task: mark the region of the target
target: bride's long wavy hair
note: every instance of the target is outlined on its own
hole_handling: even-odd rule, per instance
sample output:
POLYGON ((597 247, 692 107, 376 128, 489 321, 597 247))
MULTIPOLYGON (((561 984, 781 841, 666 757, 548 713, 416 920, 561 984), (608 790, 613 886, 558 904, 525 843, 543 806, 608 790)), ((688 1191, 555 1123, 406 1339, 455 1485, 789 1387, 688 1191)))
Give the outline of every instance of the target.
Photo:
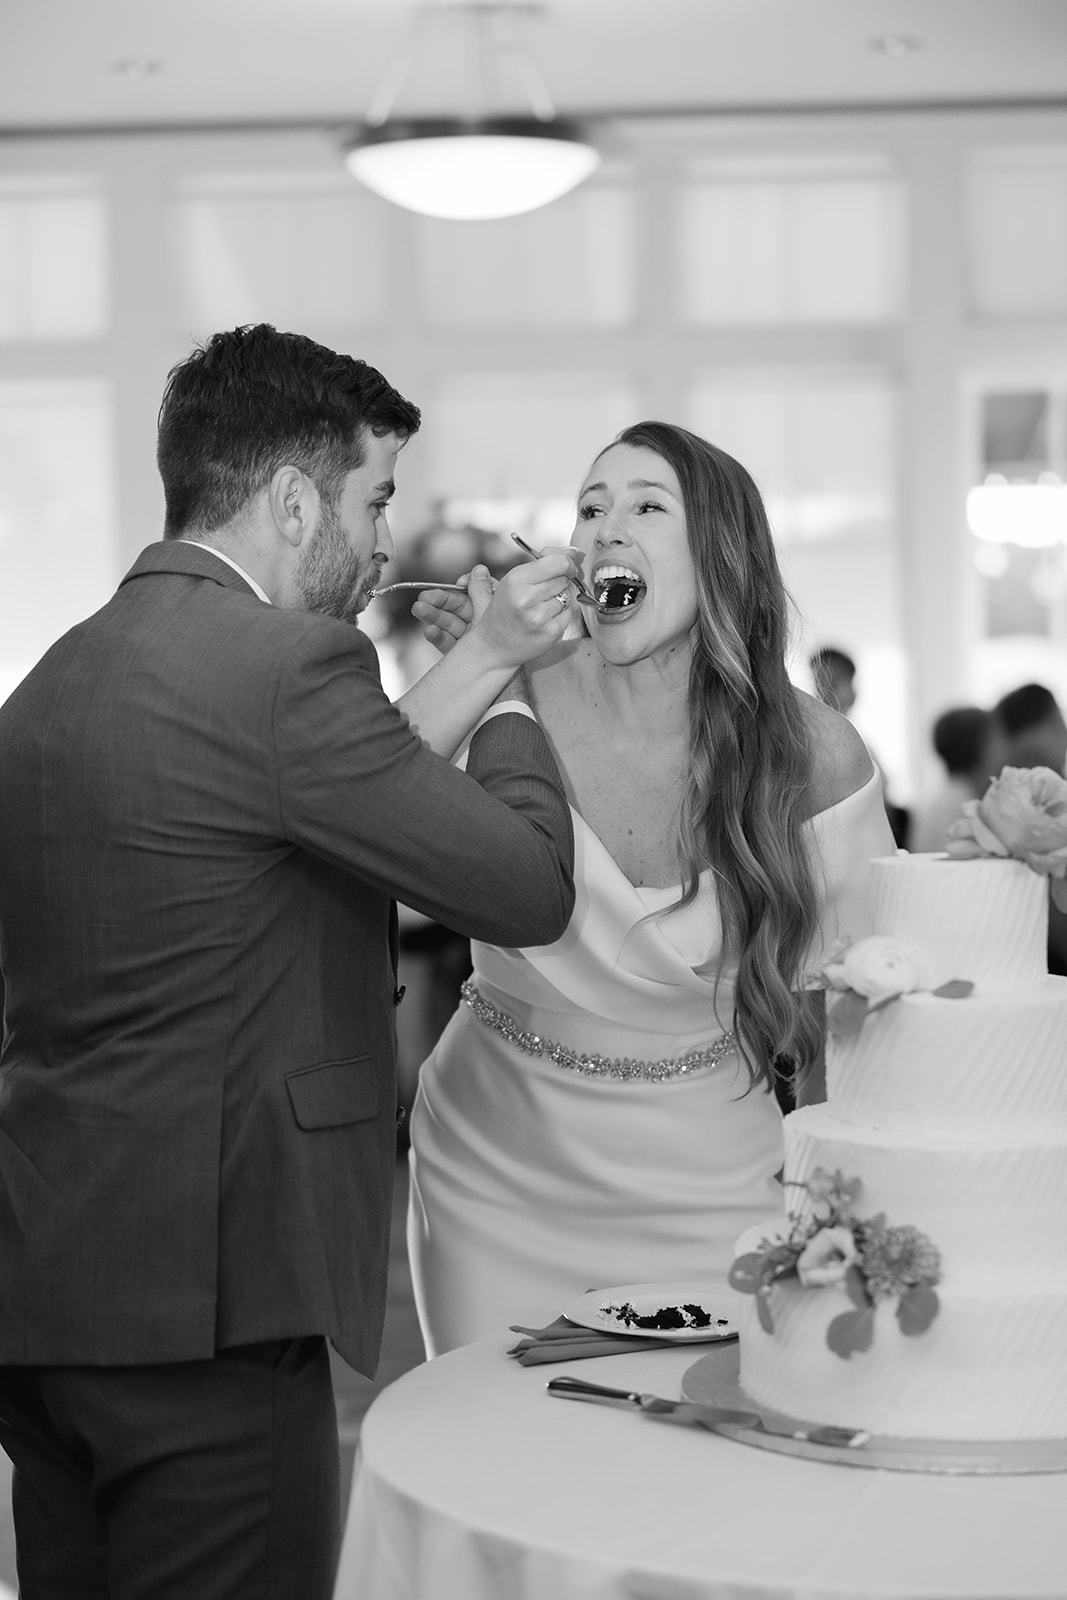
POLYGON ((762 498, 750 474, 736 460, 703 439, 675 425, 649 420, 624 429, 615 442, 650 449, 671 465, 679 480, 696 580, 698 612, 688 690, 689 759, 679 817, 679 863, 683 893, 678 907, 694 902, 702 870, 714 872, 726 954, 736 957, 733 1025, 752 1086, 773 1083, 779 1057, 806 1069, 822 1045, 819 1022, 796 998, 803 985, 803 964, 817 929, 815 874, 804 841, 805 797, 811 774, 811 750, 785 665, 790 608, 762 498))

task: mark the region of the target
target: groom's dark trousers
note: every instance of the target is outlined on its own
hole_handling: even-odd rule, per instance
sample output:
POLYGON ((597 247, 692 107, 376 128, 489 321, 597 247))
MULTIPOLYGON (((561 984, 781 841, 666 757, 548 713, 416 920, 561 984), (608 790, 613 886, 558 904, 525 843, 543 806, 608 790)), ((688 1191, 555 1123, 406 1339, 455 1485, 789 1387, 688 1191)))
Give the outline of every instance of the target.
POLYGON ((395 1163, 396 899, 469 937, 504 945, 542 944, 560 937, 573 904, 571 825, 565 796, 541 729, 526 715, 498 714, 471 739, 466 775, 431 753, 382 691, 374 647, 354 626, 264 604, 234 569, 204 547, 169 540, 146 549, 107 606, 63 637, 0 707, 0 961, 6 990, 0 1084, 0 1406, 3 1445, 15 1462, 16 1537, 23 1599, 326 1600, 336 1551, 338 1451, 325 1341, 362 1374, 374 1375, 382 1336, 395 1163))
POLYGON ((235 1596, 282 1600, 330 1595, 338 1552, 340 1520, 337 1432, 326 1342, 320 1338, 268 1341, 227 1351, 210 1361, 141 1367, 4 1368, 0 1373, 0 1440, 14 1461, 13 1500, 19 1535, 17 1556, 20 1596, 67 1600, 229 1600, 235 1596))

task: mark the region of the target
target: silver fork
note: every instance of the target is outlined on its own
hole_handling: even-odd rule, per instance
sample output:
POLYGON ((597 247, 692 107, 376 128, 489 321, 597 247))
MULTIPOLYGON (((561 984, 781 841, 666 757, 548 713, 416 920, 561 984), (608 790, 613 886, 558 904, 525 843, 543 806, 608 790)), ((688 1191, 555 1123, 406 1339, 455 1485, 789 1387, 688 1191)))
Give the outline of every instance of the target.
POLYGON ((408 590, 417 590, 422 591, 434 589, 458 593, 467 593, 465 586, 453 583, 442 582, 435 580, 423 581, 399 581, 381 588, 374 589, 371 593, 370 598, 375 599, 394 592, 408 590))
MULTIPOLYGON (((599 603, 580 577, 574 576, 569 580, 575 587, 577 601, 581 604, 587 605, 599 610, 599 603)), ((527 555, 534 559, 538 559, 545 553, 537 550, 525 541, 519 534, 512 532, 510 537, 527 555)))

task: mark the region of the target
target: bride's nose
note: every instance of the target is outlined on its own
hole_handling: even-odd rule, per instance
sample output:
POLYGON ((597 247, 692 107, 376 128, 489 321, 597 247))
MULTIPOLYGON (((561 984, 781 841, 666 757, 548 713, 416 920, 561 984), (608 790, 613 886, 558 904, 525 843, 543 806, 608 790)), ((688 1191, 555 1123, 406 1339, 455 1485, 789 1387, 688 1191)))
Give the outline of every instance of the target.
POLYGON ((605 548, 618 545, 624 545, 630 543, 630 535, 623 521, 615 519, 614 513, 600 519, 594 541, 594 547, 605 548))

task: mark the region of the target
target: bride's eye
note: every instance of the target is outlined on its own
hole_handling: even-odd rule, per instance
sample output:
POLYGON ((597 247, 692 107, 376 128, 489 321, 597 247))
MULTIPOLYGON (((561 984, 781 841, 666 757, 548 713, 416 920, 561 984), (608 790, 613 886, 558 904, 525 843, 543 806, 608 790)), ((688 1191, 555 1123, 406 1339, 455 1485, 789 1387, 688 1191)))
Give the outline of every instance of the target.
POLYGON ((637 507, 638 512, 655 511, 663 512, 665 508, 661 503, 649 500, 646 500, 639 503, 637 507))
POLYGON ((578 514, 579 520, 588 520, 600 514, 601 508, 594 504, 587 504, 579 507, 578 514))

